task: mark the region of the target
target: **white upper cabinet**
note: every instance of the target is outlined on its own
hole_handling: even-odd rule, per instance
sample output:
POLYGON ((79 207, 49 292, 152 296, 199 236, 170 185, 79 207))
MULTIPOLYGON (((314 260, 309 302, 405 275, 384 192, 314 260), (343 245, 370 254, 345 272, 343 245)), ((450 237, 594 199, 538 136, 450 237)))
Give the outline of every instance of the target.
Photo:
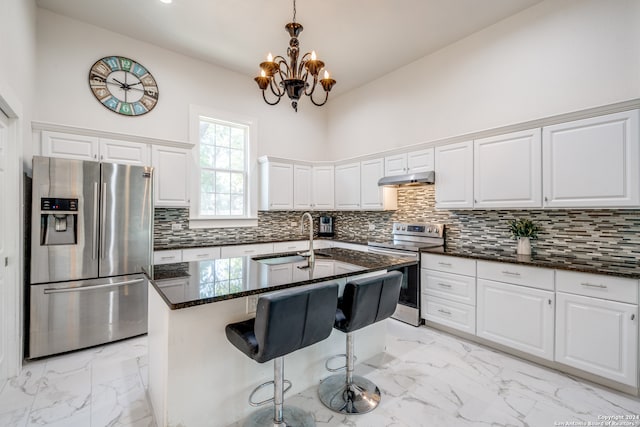
POLYGON ((100 138, 99 143, 100 161, 123 164, 128 164, 142 166, 147 166, 151 164, 150 159, 150 149, 149 145, 142 143, 100 138))
POLYGON ((293 210, 294 189, 293 187, 294 169, 293 164, 266 161, 261 164, 261 179, 260 210, 293 210))
POLYGON ((543 186, 544 208, 571 207, 598 208, 603 207, 637 207, 640 203, 640 159, 639 110, 633 110, 560 124, 543 128, 543 186))
POLYGON ((46 131, 42 131, 42 156, 93 161, 100 161, 113 163, 146 166, 150 165, 150 146, 144 143, 95 137, 75 134, 46 131))
POLYGON ((435 152, 435 188, 436 208, 456 209, 473 208, 473 141, 464 142, 436 147, 435 152))
POLYGON ((427 149, 414 151, 407 153, 407 173, 416 173, 432 171, 434 170, 434 148, 427 149))
POLYGON ((383 177, 385 172, 385 159, 380 158, 370 160, 362 161, 360 165, 361 178, 360 181, 361 187, 360 191, 361 205, 361 209, 366 210, 390 210, 397 209, 397 189, 392 187, 380 187, 378 184, 379 179, 383 177))
POLYGON ((42 131, 42 155, 48 157, 55 157, 82 160, 98 161, 99 149, 99 138, 96 137, 56 132, 42 131))
POLYGON ((434 170, 434 149, 432 148, 409 152, 385 157, 384 162, 384 176, 390 176, 424 172, 434 170))
POLYGON ((312 170, 311 166, 303 165, 294 165, 293 188, 293 204, 294 209, 298 209, 307 210, 312 208, 312 170))
POLYGON ((313 208, 317 210, 330 210, 334 208, 334 166, 330 165, 325 166, 313 166, 312 171, 312 180, 313 208))
POLYGON ((360 162, 341 165, 335 167, 335 208, 341 210, 355 210, 360 209, 360 194, 361 190, 360 183, 361 176, 360 166, 360 162))
POLYGON ((178 207, 182 207, 189 206, 189 179, 192 161, 191 150, 173 147, 163 146, 153 146, 152 149, 151 163, 154 168, 154 184, 155 206, 178 207))
MULTIPOLYGON (((541 155, 541 130, 539 128, 530 130, 512 133, 482 139, 474 140, 474 208, 538 208, 542 206, 541 155)), ((440 175, 435 186, 440 185, 440 175)))

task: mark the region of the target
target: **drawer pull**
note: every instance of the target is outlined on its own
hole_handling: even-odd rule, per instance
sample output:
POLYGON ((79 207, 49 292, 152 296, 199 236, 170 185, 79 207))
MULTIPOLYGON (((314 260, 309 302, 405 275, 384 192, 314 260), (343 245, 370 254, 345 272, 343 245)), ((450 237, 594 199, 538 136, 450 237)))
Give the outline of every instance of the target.
POLYGON ((443 314, 449 315, 449 317, 452 313, 449 311, 442 309, 438 309, 438 313, 439 312, 443 314))
POLYGON ((518 272, 513 272, 505 270, 506 271, 502 271, 502 273, 508 275, 512 276, 516 276, 518 277, 522 275, 518 272))
POLYGON ((446 288, 451 288, 452 286, 450 284, 442 283, 439 282, 438 285, 446 288))
POLYGON ((175 256, 162 256, 161 259, 164 260, 170 260, 175 259, 175 256))
POLYGON ((438 262, 438 265, 447 266, 447 267, 451 267, 453 265, 450 263, 442 262, 438 262))
POLYGON ((582 286, 594 288, 606 289, 607 287, 606 285, 600 284, 593 284, 585 282, 581 283, 582 286))
POLYGON ((209 256, 209 254, 205 254, 207 253, 203 254, 198 254, 197 257, 200 258, 204 258, 209 256))

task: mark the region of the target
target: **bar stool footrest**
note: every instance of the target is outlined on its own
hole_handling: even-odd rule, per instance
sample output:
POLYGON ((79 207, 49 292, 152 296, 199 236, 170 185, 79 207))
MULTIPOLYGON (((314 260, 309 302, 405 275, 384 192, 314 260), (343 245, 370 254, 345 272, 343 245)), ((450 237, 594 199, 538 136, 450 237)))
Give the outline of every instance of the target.
POLYGON ((274 411, 272 407, 261 409, 250 414, 245 420, 244 427, 272 427, 276 426, 281 427, 291 426, 302 427, 315 427, 316 425, 314 417, 312 414, 294 406, 283 406, 283 416, 284 422, 279 424, 274 423, 274 411))
POLYGON ((371 381, 363 377, 354 375, 351 384, 347 384, 346 379, 344 375, 334 375, 322 381, 319 386, 318 390, 318 394, 321 401, 325 406, 335 412, 343 414, 361 414, 369 412, 377 407, 381 398, 381 394, 379 388, 371 381))
MULTIPOLYGON (((325 365, 325 369, 330 372, 336 372, 341 371, 347 368, 346 362, 347 354, 338 354, 330 357, 326 360, 325 365), (339 358, 345 358, 345 365, 335 368, 331 368, 330 369, 329 364, 334 360, 339 358)), ((353 356, 354 364, 357 360, 357 356, 353 356)))
MULTIPOLYGON (((253 401, 253 396, 260 390, 265 387, 269 385, 274 385, 274 381, 272 380, 261 384, 254 388, 249 397, 248 401, 250 405, 256 407, 261 406, 268 403, 274 402, 274 397, 261 401, 257 402, 253 401)), ((283 395, 292 388, 292 383, 288 380, 285 379, 283 382, 284 384, 283 395)))

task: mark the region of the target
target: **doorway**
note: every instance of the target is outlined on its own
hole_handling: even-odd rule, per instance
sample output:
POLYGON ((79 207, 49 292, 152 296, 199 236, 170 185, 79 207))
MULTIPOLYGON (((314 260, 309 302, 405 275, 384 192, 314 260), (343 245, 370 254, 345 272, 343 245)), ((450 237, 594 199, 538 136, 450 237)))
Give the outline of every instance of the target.
POLYGON ((20 368, 20 361, 21 347, 20 342, 21 308, 21 290, 19 268, 20 264, 19 249, 19 233, 22 228, 20 224, 20 189, 18 145, 16 127, 17 120, 11 119, 0 108, 0 200, 4 202, 0 204, 0 386, 4 384, 7 378, 16 375, 20 368))

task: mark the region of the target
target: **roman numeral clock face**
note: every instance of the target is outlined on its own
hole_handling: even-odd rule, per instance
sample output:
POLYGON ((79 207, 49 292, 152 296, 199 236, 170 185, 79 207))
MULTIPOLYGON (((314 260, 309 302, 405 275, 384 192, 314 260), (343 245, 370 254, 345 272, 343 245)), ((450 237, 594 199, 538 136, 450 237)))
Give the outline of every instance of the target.
POLYGON ((128 58, 117 56, 111 56, 100 59, 91 67, 89 75, 89 85, 96 99, 107 108, 116 113, 128 116, 136 116, 146 114, 154 108, 158 101, 158 87, 154 78, 148 70, 140 64, 128 58))

